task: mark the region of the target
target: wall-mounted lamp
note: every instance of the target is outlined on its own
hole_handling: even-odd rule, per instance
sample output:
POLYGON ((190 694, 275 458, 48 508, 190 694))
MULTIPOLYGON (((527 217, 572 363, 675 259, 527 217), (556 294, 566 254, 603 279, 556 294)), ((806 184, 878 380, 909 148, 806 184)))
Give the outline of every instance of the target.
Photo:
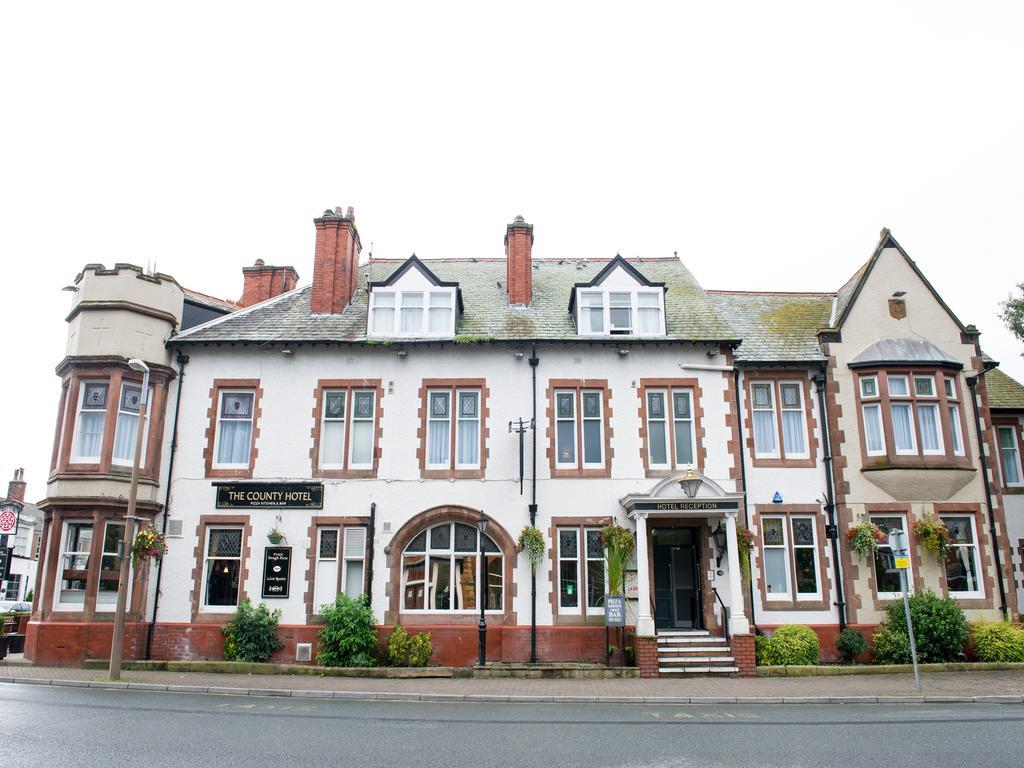
POLYGON ((630 351, 628 348, 619 348, 618 351, 618 355, 623 358, 624 358, 629 355, 630 351))
POLYGON ((398 350, 396 353, 397 357, 401 359, 405 359, 408 355, 408 354, 407 350, 401 349, 403 350, 398 350))
POLYGON ((517 351, 513 353, 513 357, 517 360, 519 360, 523 359, 524 355, 525 354, 521 351, 517 351))
POLYGON ((717 551, 716 558, 716 568, 720 567, 722 559, 727 549, 727 532, 720 521, 717 526, 711 533, 717 551))
POLYGON ((712 359, 716 357, 720 354, 720 350, 717 348, 711 348, 707 350, 706 355, 708 358, 712 359))
POLYGON ((291 348, 287 348, 280 351, 283 356, 290 357, 294 356, 294 350, 290 349, 291 348))
POLYGON ((66 285, 61 290, 65 292, 78 292, 79 288, 74 285, 66 285))
POLYGON ((679 480, 679 484, 687 498, 695 498, 700 486, 703 481, 701 476, 692 469, 689 469, 681 480, 679 480))

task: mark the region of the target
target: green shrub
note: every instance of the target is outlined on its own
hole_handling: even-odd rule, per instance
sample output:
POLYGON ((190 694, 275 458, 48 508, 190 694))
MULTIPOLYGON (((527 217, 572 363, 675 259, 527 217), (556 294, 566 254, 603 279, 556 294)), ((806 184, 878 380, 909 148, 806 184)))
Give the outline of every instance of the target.
POLYGON ((374 666, 374 654, 378 644, 377 632, 374 627, 377 622, 365 595, 355 599, 339 594, 334 603, 321 606, 320 611, 324 624, 320 634, 320 641, 317 655, 318 663, 324 666, 341 667, 374 666))
POLYGON ((852 663, 857 656, 865 652, 867 648, 867 644, 862 634, 854 629, 848 628, 841 631, 836 640, 836 647, 845 661, 852 663))
POLYGON ((236 660, 248 662, 266 662, 275 650, 283 646, 277 639, 276 634, 281 611, 277 610, 271 612, 263 602, 254 608, 247 597, 239 606, 231 622, 221 629, 225 636, 224 649, 225 660, 236 660))
MULTIPOLYGON (((963 611, 952 598, 939 598, 931 589, 909 596, 909 603, 917 651, 918 661, 922 663, 939 663, 957 660, 969 638, 969 626, 963 611)), ((902 601, 895 601, 888 606, 888 616, 880 625, 907 636, 906 621, 902 601)))
POLYGON ((982 621, 974 623, 971 629, 971 645, 978 660, 982 662, 1024 662, 1024 629, 1004 621, 982 621))
POLYGON ((883 622, 878 628, 873 637, 875 663, 884 664, 907 664, 912 662, 908 636, 905 632, 891 627, 883 622))
POLYGON ((426 666, 433 652, 430 636, 428 632, 419 633, 414 636, 409 635, 401 625, 397 625, 389 637, 387 643, 387 661, 390 666, 407 667, 421 667, 426 666))
POLYGON ((781 626, 768 638, 755 638, 755 653, 758 665, 818 665, 820 657, 820 642, 815 632, 807 626, 791 624, 781 626))

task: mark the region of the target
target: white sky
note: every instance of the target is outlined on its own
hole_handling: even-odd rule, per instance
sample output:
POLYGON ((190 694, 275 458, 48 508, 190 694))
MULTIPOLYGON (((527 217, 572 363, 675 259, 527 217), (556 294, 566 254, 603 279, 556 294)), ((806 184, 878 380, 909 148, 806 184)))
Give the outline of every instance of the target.
POLYGON ((501 256, 505 224, 521 212, 535 227, 535 256, 680 255, 706 288, 834 291, 869 257, 882 226, 888 226, 963 321, 980 326, 984 348, 1023 381, 1022 349, 997 319, 997 304, 1024 275, 1024 98, 1024 13, 1021 4, 785 3, 517 3, 172 3, 159 12, 152 3, 7 3, 0 17, 0 258, 3 262, 0 402, 0 494, 16 466, 26 466, 30 500, 44 497, 59 389, 53 369, 63 355, 69 295, 60 291, 87 262, 153 263, 191 288, 235 299, 241 294, 241 268, 257 259, 296 266, 304 283, 311 277, 314 234, 311 219, 326 207, 354 205, 365 249, 380 257, 501 256))

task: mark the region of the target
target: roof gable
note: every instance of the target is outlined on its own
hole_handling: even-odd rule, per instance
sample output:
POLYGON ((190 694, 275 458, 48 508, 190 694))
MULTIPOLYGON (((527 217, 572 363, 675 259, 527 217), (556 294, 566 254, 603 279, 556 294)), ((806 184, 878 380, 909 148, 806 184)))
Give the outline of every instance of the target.
POLYGON ((891 234, 889 228, 882 228, 880 239, 871 257, 837 293, 837 303, 833 327, 841 331, 843 326, 883 251, 888 248, 896 249, 941 307, 961 331, 966 332, 966 328, 941 297, 907 253, 891 234))
POLYGON ((589 282, 576 282, 570 293, 568 309, 570 313, 574 311, 577 289, 596 288, 600 287, 619 270, 640 286, 652 288, 665 288, 665 283, 651 281, 642 273, 619 254, 615 255, 589 282))
POLYGON ((370 289, 385 287, 394 287, 411 270, 415 270, 431 284, 438 287, 455 288, 458 312, 464 311, 461 287, 457 281, 443 281, 419 259, 414 253, 402 264, 383 280, 373 281, 366 281, 370 289))

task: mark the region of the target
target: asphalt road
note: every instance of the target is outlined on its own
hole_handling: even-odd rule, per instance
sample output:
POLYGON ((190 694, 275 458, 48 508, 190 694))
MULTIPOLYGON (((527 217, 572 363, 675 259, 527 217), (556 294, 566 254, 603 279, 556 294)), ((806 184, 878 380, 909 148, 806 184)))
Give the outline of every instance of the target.
POLYGON ((4 685, 0 686, 0 765, 121 768, 279 766, 467 766, 480 767, 613 766, 711 768, 770 766, 815 766, 921 768, 1024 765, 1024 708, 1020 705, 727 705, 722 706, 575 704, 364 702, 4 685))

